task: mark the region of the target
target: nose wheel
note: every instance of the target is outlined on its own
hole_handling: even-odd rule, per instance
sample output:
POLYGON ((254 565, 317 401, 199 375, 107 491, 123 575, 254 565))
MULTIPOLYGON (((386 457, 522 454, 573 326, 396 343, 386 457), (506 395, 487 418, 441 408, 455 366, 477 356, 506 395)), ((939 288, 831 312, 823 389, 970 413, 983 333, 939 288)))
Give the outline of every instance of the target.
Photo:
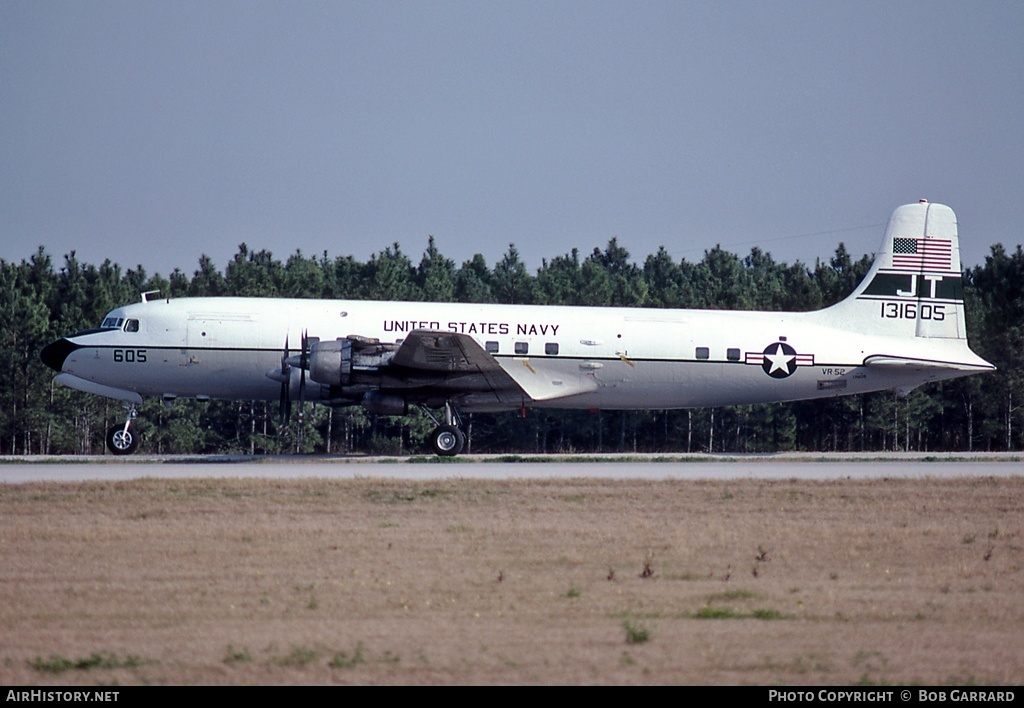
POLYGON ((115 455, 129 455, 133 453, 137 450, 139 443, 139 438, 130 428, 131 423, 137 416, 136 406, 132 405, 128 409, 127 419, 123 426, 114 426, 107 431, 106 440, 106 444, 109 451, 115 455))

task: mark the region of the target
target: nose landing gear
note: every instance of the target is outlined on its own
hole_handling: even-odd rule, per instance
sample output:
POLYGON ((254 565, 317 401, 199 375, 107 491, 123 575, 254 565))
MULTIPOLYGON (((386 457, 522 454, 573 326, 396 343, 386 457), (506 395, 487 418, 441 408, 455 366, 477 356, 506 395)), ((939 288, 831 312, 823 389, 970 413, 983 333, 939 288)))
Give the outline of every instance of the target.
POLYGON ((135 404, 130 404, 127 408, 127 416, 124 426, 114 426, 107 431, 106 438, 106 444, 109 451, 115 455, 128 455, 135 452, 139 444, 139 438, 130 428, 131 423, 138 415, 135 404))

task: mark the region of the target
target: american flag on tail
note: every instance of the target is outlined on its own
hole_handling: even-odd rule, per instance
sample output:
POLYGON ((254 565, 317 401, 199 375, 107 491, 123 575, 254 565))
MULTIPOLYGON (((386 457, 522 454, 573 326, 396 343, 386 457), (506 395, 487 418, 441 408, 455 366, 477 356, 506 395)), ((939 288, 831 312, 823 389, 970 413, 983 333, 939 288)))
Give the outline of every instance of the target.
POLYGON ((952 266, 952 242, 948 239, 923 239, 895 237, 893 241, 893 268, 899 270, 950 270, 952 266))

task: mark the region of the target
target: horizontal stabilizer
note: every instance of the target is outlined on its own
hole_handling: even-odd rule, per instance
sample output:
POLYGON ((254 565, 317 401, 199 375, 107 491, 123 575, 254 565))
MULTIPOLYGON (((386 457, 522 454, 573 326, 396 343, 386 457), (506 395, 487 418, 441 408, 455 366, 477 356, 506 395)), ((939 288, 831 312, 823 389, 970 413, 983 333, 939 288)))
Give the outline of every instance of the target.
POLYGON ((888 368, 902 368, 948 370, 968 372, 982 372, 995 370, 994 366, 978 358, 977 363, 935 360, 907 357, 880 355, 866 357, 864 364, 869 367, 888 368))

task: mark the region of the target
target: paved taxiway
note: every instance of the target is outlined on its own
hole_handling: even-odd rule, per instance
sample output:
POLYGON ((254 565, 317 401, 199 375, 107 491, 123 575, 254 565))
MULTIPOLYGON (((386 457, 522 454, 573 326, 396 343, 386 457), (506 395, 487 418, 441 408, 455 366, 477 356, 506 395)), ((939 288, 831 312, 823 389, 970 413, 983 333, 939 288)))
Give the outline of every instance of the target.
POLYGON ((528 456, 509 458, 477 458, 438 462, 426 457, 399 462, 396 458, 283 457, 261 458, 233 457, 146 457, 129 460, 107 457, 85 458, 5 458, 0 461, 0 484, 39 482, 121 481, 148 478, 257 478, 272 479, 317 478, 340 479, 369 478, 419 480, 442 479, 565 479, 576 478, 677 480, 716 479, 841 479, 991 477, 1024 476, 1024 456, 1019 454, 931 455, 893 453, 870 455, 795 455, 696 457, 680 458, 601 456, 584 459, 546 456, 533 463, 528 456))

